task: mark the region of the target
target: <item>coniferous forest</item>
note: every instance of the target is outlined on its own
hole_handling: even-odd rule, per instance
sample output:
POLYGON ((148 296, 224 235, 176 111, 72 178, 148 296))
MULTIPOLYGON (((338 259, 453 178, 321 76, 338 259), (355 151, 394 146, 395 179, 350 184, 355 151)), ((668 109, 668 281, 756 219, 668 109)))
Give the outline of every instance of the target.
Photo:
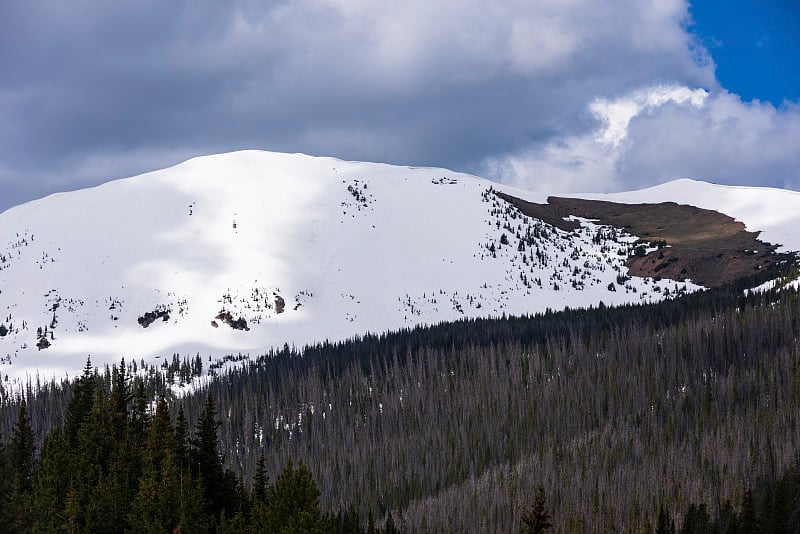
POLYGON ((287 347, 247 362, 232 354, 230 367, 208 367, 192 392, 178 397, 166 384, 200 372, 200 358, 174 356, 175 366, 148 368, 132 361, 100 370, 88 365, 77 381, 28 385, 24 401, 3 394, 0 530, 11 532, 613 532, 787 533, 800 531, 800 302, 795 291, 748 293, 741 288, 756 285, 750 280, 659 304, 553 312, 532 317, 471 320, 302 348, 287 347))

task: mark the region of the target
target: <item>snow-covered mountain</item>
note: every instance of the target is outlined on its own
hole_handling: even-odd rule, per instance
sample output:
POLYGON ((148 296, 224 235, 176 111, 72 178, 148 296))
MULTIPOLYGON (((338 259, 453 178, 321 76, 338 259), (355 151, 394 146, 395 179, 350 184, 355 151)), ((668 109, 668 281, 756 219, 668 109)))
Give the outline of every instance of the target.
MULTIPOLYGON (((627 279, 625 261, 637 237, 583 220, 580 230, 568 233, 525 216, 494 194, 495 188, 533 202, 545 202, 547 195, 522 191, 444 169, 401 167, 268 152, 248 151, 193 159, 174 167, 80 191, 58 194, 10 209, 0 215, 0 375, 7 382, 26 378, 38 372, 43 378, 76 374, 90 354, 95 364, 119 361, 120 357, 153 362, 174 354, 220 357, 230 353, 261 354, 269 347, 342 339, 359 334, 468 317, 531 313, 548 309, 657 300, 700 289, 689 281, 627 279)), ((701 206, 726 212, 788 248, 799 251, 799 194, 779 190, 728 188, 690 181, 680 181, 643 191, 601 197, 618 202, 698 201, 701 206)))

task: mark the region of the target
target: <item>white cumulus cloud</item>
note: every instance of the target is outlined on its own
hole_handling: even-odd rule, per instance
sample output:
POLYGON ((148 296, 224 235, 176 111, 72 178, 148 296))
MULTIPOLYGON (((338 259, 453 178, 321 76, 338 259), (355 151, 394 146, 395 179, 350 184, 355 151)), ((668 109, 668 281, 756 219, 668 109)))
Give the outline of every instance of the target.
POLYGON ((535 143, 515 153, 486 159, 484 170, 497 180, 533 190, 571 192, 616 191, 647 186, 682 177, 732 184, 769 184, 792 188, 800 182, 800 107, 789 105, 778 108, 767 102, 743 102, 738 96, 722 90, 713 93, 704 89, 673 85, 660 85, 634 90, 617 98, 595 98, 586 107, 592 119, 585 130, 573 135, 556 137, 543 143, 535 143))

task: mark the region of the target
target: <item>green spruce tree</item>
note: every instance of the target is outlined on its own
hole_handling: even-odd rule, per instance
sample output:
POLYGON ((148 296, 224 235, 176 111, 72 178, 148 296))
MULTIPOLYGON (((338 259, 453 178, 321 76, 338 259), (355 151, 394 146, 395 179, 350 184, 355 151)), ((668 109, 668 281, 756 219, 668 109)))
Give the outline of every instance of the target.
POLYGON ((522 518, 522 525, 521 532, 524 534, 542 534, 548 531, 551 527, 550 516, 546 509, 544 488, 540 485, 537 489, 532 508, 522 518))
POLYGON ((309 470, 301 463, 295 468, 293 460, 289 458, 287 465, 268 490, 266 510, 256 526, 260 531, 282 533, 282 534, 319 533, 326 532, 329 526, 328 522, 319 509, 318 502, 320 492, 309 470))

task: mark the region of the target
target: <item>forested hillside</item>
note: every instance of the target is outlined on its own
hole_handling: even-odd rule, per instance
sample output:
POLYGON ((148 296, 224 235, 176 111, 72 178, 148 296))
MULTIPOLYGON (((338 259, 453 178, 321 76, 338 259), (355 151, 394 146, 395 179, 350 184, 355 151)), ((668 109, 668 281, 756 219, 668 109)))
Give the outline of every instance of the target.
MULTIPOLYGON (((800 305, 796 291, 752 294, 741 290, 753 280, 660 304, 550 313, 528 318, 471 320, 298 350, 288 347, 213 378, 194 394, 174 400, 165 384, 166 372, 139 368, 129 383, 130 396, 124 408, 139 436, 152 435, 158 420, 180 427, 179 409, 195 444, 201 443, 210 397, 222 422, 218 437, 230 481, 240 480, 248 489, 264 475, 275 481, 291 458, 306 465, 320 489, 319 509, 333 514, 347 509, 365 530, 372 515, 380 526, 391 511, 392 522, 407 532, 515 532, 523 526, 541 484, 554 532, 666 532, 670 523, 697 533, 715 521, 719 532, 735 532, 740 519, 764 532, 794 532, 798 523, 797 438, 800 427, 800 356, 798 349, 800 305), (169 398, 158 409, 152 401, 161 392, 169 398)), ((30 387, 26 409, 32 415, 31 442, 36 444, 36 458, 50 450, 52 440, 68 440, 77 402, 85 385, 30 387), (67 422, 41 446, 43 435, 67 422)), ((89 372, 80 384, 95 383, 95 405, 119 402, 121 367, 95 374, 89 372)), ((20 406, 8 399, 3 406, 3 436, 14 436, 20 406)), ((112 480, 113 464, 100 462, 96 480, 112 480)), ((33 460, 34 488, 48 464, 33 460)), ((70 484, 52 487, 67 507, 70 484)), ((236 517, 228 506, 226 522, 236 517)))
POLYGON ((0 449, 0 529, 4 532, 125 532, 148 533, 179 532, 271 532, 320 533, 359 532, 359 519, 351 509, 333 515, 320 512, 318 504, 319 491, 306 466, 289 461, 273 483, 267 478, 263 458, 259 461, 251 488, 245 488, 235 474, 223 466, 223 456, 219 455, 217 434, 219 425, 214 398, 208 397, 192 437, 182 410, 172 424, 164 397, 160 398, 154 411, 149 410, 141 394, 132 395, 123 366, 114 372, 111 394, 106 395, 89 365, 77 383, 69 404, 65 424, 52 430, 44 441, 38 461, 34 461, 36 449, 25 402, 21 401, 10 441, 0 449))

